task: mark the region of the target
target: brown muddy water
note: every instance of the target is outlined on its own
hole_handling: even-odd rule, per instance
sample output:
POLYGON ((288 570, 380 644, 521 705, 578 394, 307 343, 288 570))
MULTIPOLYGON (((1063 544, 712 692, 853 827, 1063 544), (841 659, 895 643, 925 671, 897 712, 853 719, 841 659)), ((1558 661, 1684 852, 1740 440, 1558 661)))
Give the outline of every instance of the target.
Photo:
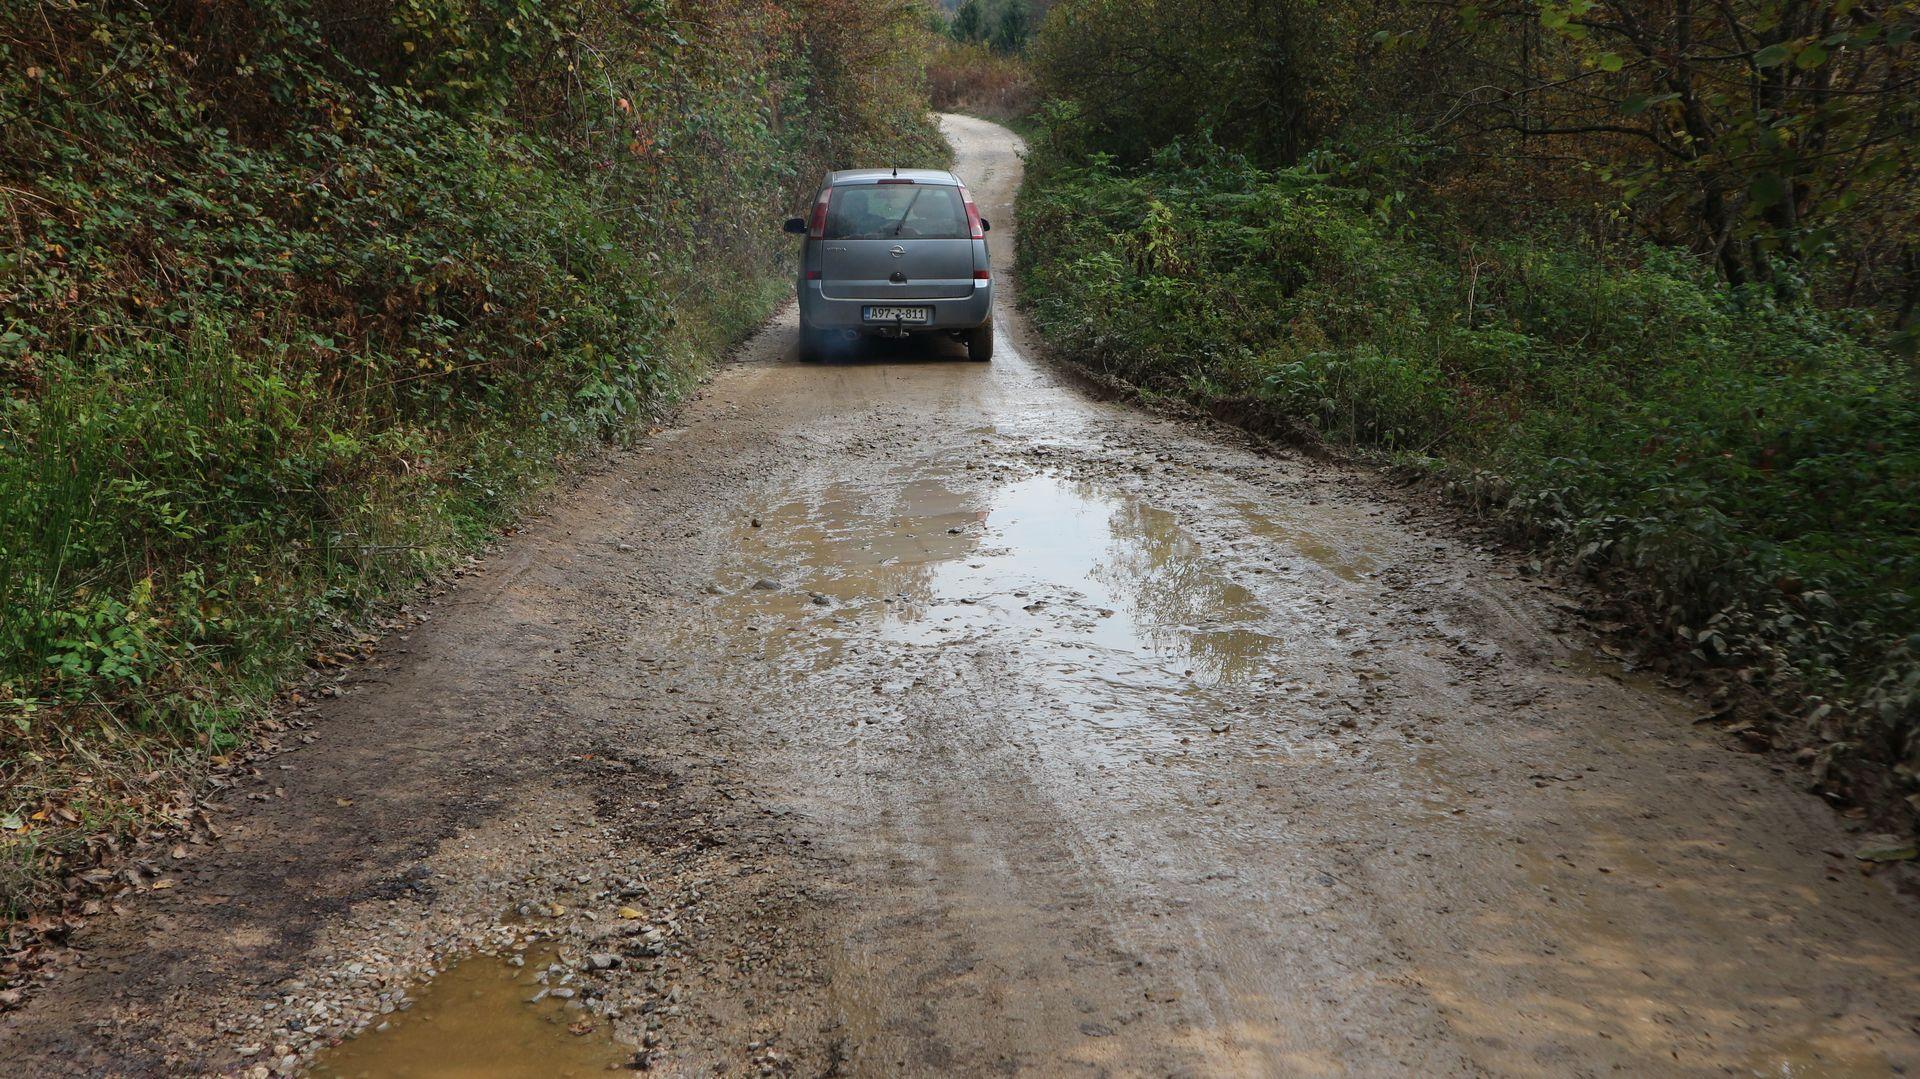
MULTIPOLYGON (((413 1008, 392 1014, 387 1030, 373 1029, 319 1055, 312 1074, 323 1079, 552 1079, 600 1074, 624 1068, 635 1052, 612 1039, 606 1020, 588 1015, 574 1000, 557 997, 537 977, 556 963, 552 951, 531 948, 522 953, 525 966, 511 966, 505 957, 485 955, 465 958, 431 980, 416 996, 413 1008)), ((557 988, 559 971, 549 972, 557 988)))

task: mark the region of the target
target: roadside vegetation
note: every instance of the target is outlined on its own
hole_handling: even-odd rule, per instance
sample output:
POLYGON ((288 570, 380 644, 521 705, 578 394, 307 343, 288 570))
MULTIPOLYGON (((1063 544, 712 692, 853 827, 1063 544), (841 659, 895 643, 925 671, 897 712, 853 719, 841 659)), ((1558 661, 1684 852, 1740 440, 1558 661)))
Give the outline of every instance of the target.
POLYGON ((1051 343, 1089 369, 1296 442, 1377 456, 1429 475, 1521 537, 1608 581, 1660 638, 1772 703, 1726 715, 1753 744, 1797 751, 1822 791, 1893 826, 1911 825, 1920 801, 1920 390, 1914 357, 1919 266, 1920 69, 1913 4, 1738 3, 1703 14, 1630 0, 1534 5, 1207 5, 1167 0, 1058 0, 1026 53, 1043 95, 1021 210, 1022 294, 1051 343))
POLYGON ((1025 54, 1034 30, 1044 16, 1046 6, 1026 0, 963 0, 959 3, 934 7, 928 20, 934 38, 927 66, 927 85, 932 107, 940 111, 957 111, 1005 122, 1018 123, 1032 112, 1037 103, 1037 87, 1025 54))
POLYGON ((927 65, 928 89, 932 107, 942 112, 961 112, 1003 122, 1017 122, 1030 114, 1037 103, 1036 89, 1028 66, 1020 58, 1000 53, 980 43, 937 41, 927 65))
POLYGON ((572 450, 635 433, 770 308, 785 282, 779 220, 825 169, 880 159, 940 165, 947 152, 924 109, 922 12, 888 0, 593 0, 561 6, 519 0, 287 1, 133 5, 27 0, 0 13, 0 838, 0 911, 18 915, 49 902, 62 872, 193 809, 188 792, 202 767, 224 765, 285 676, 353 644, 372 603, 449 567, 512 517, 519 498, 572 450))

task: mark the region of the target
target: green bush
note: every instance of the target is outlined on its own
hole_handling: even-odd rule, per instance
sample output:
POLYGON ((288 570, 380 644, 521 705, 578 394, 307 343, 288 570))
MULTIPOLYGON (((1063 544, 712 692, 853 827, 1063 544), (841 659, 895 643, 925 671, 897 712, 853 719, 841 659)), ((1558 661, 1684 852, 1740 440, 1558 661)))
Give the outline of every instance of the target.
POLYGON ((1309 426, 1317 438, 1435 467, 1516 527, 1586 563, 1629 569, 1674 637, 1709 660, 1752 664, 1785 693, 1811 693, 1827 737, 1899 769, 1910 784, 1920 772, 1912 651, 1920 636, 1920 399, 1912 366, 1843 332, 1838 315, 1775 305, 1767 295, 1729 292, 1694 262, 1667 250, 1594 251, 1544 236, 1482 242, 1384 217, 1376 200, 1301 169, 1262 170, 1213 149, 1163 151, 1149 167, 1126 172, 1098 155, 1076 156, 1041 142, 1021 205, 1023 291, 1043 332, 1081 363, 1151 390, 1210 402, 1229 401, 1309 426))
MULTIPOLYGON (((129 806, 150 767, 233 747, 280 677, 371 599, 444 566, 487 534, 562 454, 593 439, 619 437, 672 399, 721 346, 759 321, 783 286, 788 243, 776 226, 824 169, 874 161, 941 164, 946 151, 925 111, 913 13, 883 0, 796 0, 775 18, 759 3, 603 0, 562 8, 519 0, 220 0, 194 5, 95 5, 46 0, 0 13, 0 444, 0 818, 44 869, 83 834, 33 814, 112 791, 129 806)), ((10 871, 0 883, 0 905, 27 901, 10 871)))

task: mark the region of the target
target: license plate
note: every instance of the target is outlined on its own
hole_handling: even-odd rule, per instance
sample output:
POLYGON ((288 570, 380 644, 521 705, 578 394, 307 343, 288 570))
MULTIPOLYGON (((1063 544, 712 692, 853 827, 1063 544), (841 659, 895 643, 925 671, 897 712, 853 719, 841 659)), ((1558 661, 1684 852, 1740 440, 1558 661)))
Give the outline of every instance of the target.
POLYGON ((926 323, 931 320, 932 309, 928 307, 868 306, 863 308, 863 319, 868 322, 926 323))

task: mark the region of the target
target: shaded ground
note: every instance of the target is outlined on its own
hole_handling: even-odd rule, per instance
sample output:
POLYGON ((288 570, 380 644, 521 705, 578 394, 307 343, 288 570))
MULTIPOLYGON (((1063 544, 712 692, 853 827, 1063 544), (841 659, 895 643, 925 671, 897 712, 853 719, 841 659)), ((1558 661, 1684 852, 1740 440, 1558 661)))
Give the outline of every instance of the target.
MULTIPOLYGON (((317 741, 276 760, 226 818, 229 834, 120 919, 98 923, 30 1006, 0 1019, 0 1053, 25 1075, 292 1071, 348 1030, 389 1023, 323 1065, 335 1074, 416 1074, 436 1038, 500 1037, 491 1059, 551 1075, 552 1037, 675 1074, 1084 1074, 1563 1073, 1887 1074, 1920 1066, 1920 918, 1844 856, 1855 843, 1822 805, 1696 726, 1692 702, 1593 653, 1574 627, 1580 605, 1426 519, 1370 476, 1258 451, 1232 438, 1090 400, 1029 359, 1026 332, 1006 302, 993 366, 966 363, 959 348, 869 350, 817 368, 793 362, 791 315, 755 340, 671 429, 581 481, 312 715, 317 741), (472 950, 539 957, 518 968, 466 966, 414 1008, 410 980, 472 950)), ((1017 144, 1002 128, 955 116, 946 125, 1008 267, 1017 144)))

